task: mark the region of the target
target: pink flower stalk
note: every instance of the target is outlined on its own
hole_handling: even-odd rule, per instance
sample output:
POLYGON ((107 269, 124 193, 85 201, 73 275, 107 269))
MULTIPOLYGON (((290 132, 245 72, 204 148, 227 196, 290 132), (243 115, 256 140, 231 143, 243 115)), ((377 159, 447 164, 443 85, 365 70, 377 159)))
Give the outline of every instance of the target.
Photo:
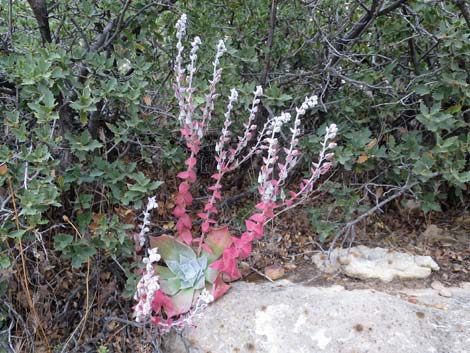
POLYGON ((180 131, 190 152, 190 156, 185 162, 187 169, 177 175, 182 181, 179 186, 178 192, 175 202, 175 208, 172 213, 177 219, 176 229, 179 235, 185 243, 191 244, 193 240, 192 233, 192 221, 187 211, 188 206, 192 205, 193 198, 190 192, 190 185, 196 181, 196 163, 201 144, 201 140, 204 134, 205 125, 210 121, 212 113, 214 109, 214 100, 218 97, 215 93, 216 85, 221 80, 221 69, 218 69, 220 58, 226 50, 223 41, 219 41, 216 56, 213 64, 214 68, 212 80, 210 82, 209 94, 206 97, 205 105, 202 109, 202 118, 198 120, 195 116, 196 106, 193 99, 193 94, 195 90, 192 86, 194 75, 196 71, 197 53, 201 41, 199 37, 195 37, 191 44, 190 58, 190 62, 187 68, 188 75, 182 67, 182 55, 184 48, 182 44, 182 39, 185 33, 186 27, 186 15, 183 15, 176 24, 177 34, 177 56, 175 62, 175 72, 176 78, 174 88, 179 107, 180 113, 178 117, 181 127, 180 131))
MULTIPOLYGON (((263 90, 261 86, 257 86, 255 91, 253 93, 253 99, 249 113, 250 113, 246 123, 243 124, 245 129, 243 135, 238 137, 238 142, 235 149, 230 149, 228 155, 229 155, 227 164, 231 166, 229 170, 233 170, 239 167, 243 163, 249 159, 257 151, 260 144, 260 139, 240 160, 236 159, 240 154, 247 146, 248 142, 254 137, 257 126, 252 123, 254 122, 260 101, 260 99, 263 94, 263 90)), ((263 136, 264 130, 259 134, 263 136)))
POLYGON ((182 64, 183 60, 182 54, 184 50, 184 47, 182 43, 182 39, 184 36, 186 29, 186 22, 187 18, 184 13, 177 22, 176 26, 177 46, 177 55, 175 59, 175 63, 174 68, 176 78, 174 86, 175 91, 175 95, 177 99, 179 106, 180 114, 178 118, 180 122, 184 121, 185 117, 185 101, 183 95, 185 91, 183 86, 185 71, 182 64))
MULTIPOLYGON (((205 98, 205 105, 202 109, 202 114, 201 129, 205 128, 211 119, 214 108, 214 100, 219 96, 215 94, 216 90, 216 85, 220 82, 221 78, 222 69, 219 69, 218 67, 220 59, 225 52, 226 48, 223 40, 219 40, 217 47, 217 50, 215 58, 213 62, 213 73, 212 80, 210 80, 209 92, 205 98)), ((199 135, 201 139, 205 132, 202 130, 199 135)))
POLYGON ((233 105, 238 99, 238 94, 236 90, 232 88, 226 113, 224 114, 225 118, 224 126, 218 141, 215 146, 217 166, 217 173, 213 174, 212 178, 216 180, 215 184, 208 189, 213 193, 206 204, 205 204, 203 213, 199 213, 198 215, 203 221, 201 228, 201 237, 199 241, 199 252, 201 251, 203 244, 203 239, 206 233, 210 230, 211 224, 216 224, 215 220, 211 218, 211 214, 217 214, 218 212, 215 206, 216 200, 220 200, 222 197, 220 193, 222 176, 228 171, 227 158, 227 153, 223 148, 226 143, 230 141, 230 136, 229 128, 231 124, 230 117, 233 105))
POLYGON ((305 202, 311 195, 313 193, 315 184, 320 176, 328 172, 332 165, 329 161, 334 157, 334 153, 328 151, 336 147, 336 143, 329 141, 335 138, 338 131, 336 124, 332 124, 326 128, 324 139, 322 143, 322 148, 319 155, 317 163, 312 162, 312 166, 310 170, 311 176, 307 179, 303 179, 297 192, 290 191, 290 197, 287 201, 286 199, 281 206, 286 206, 274 215, 274 217, 285 211, 305 202))
MULTIPOLYGON (((263 158, 263 165, 260 170, 258 181, 259 185, 258 190, 262 198, 262 202, 258 205, 262 208, 264 215, 270 218, 273 217, 271 206, 276 205, 279 194, 282 190, 281 187, 284 183, 290 171, 294 168, 298 161, 298 157, 300 153, 297 149, 298 143, 298 137, 300 133, 300 118, 305 114, 307 110, 313 108, 317 103, 317 97, 313 96, 305 99, 300 108, 296 108, 296 116, 294 120, 294 127, 290 129, 292 134, 289 148, 283 149, 285 157, 284 163, 277 163, 279 158, 278 154, 279 152, 277 135, 281 130, 282 126, 290 120, 291 116, 287 113, 282 113, 281 115, 270 120, 269 125, 270 136, 265 138, 263 147, 267 151, 267 157, 263 158)), ((281 194, 282 198, 284 198, 284 194, 281 194)))
POLYGON ((332 153, 326 154, 327 150, 335 147, 336 143, 327 143, 334 138, 337 132, 337 128, 334 124, 327 128, 316 169, 312 169, 312 178, 304 180, 299 193, 291 193, 291 198, 287 200, 282 187, 289 173, 297 164, 300 153, 297 149, 300 130, 300 119, 306 112, 317 104, 317 97, 313 96, 305 99, 300 108, 296 108, 296 116, 294 120, 294 127, 290 129, 292 134, 289 147, 283 149, 284 155, 284 163, 278 163, 280 149, 277 136, 283 127, 291 118, 290 114, 284 113, 267 121, 259 136, 257 147, 266 152, 258 177, 258 191, 262 200, 255 206, 260 212, 255 213, 245 221, 246 229, 240 238, 232 237, 233 245, 224 250, 223 257, 210 266, 233 279, 240 275, 236 267, 237 259, 243 259, 249 256, 251 252, 253 239, 261 239, 264 232, 264 224, 276 216, 275 210, 281 207, 290 208, 297 199, 301 198, 296 204, 305 201, 306 194, 310 195, 314 184, 320 175, 325 173, 331 166, 331 162, 325 162, 333 157, 332 153))
POLYGON ((211 176, 216 182, 207 189, 212 192, 209 199, 204 206, 204 212, 197 214, 203 221, 201 228, 201 236, 199 240, 199 253, 204 246, 203 241, 205 236, 210 229, 211 224, 217 224, 215 220, 211 218, 211 214, 219 214, 215 206, 217 201, 223 198, 220 191, 222 187, 221 180, 226 173, 234 170, 242 163, 249 159, 255 152, 258 148, 260 141, 253 147, 239 160, 237 158, 247 145, 254 135, 257 126, 253 124, 263 91, 261 86, 257 86, 252 103, 252 106, 247 122, 243 124, 245 129, 242 137, 238 136, 238 142, 235 148, 230 148, 227 152, 224 147, 231 141, 229 128, 231 125, 231 112, 233 108, 233 103, 237 101, 238 95, 236 90, 232 88, 226 113, 224 115, 225 119, 223 128, 219 139, 215 146, 217 166, 217 172, 211 176))

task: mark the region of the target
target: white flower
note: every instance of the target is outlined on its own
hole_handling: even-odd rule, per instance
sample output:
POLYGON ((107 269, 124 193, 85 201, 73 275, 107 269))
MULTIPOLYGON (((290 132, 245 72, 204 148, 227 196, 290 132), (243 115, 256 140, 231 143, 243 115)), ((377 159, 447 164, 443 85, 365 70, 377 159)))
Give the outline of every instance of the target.
POLYGON ((336 124, 331 124, 326 130, 326 139, 331 139, 335 137, 338 131, 336 124))
POLYGON ((269 183, 264 191, 263 196, 262 194, 263 200, 264 201, 275 201, 274 188, 274 186, 270 183, 269 183))
POLYGON ((223 40, 219 40, 218 44, 217 45, 217 51, 213 64, 215 68, 219 63, 219 60, 221 56, 225 53, 226 49, 225 45, 223 40))
POLYGON ((149 232, 150 230, 148 226, 150 223, 150 211, 153 209, 158 207, 158 203, 156 201, 156 196, 148 198, 148 202, 146 208, 146 209, 143 213, 144 217, 141 227, 140 225, 141 230, 134 239, 138 242, 141 247, 145 244, 145 234, 149 232))
POLYGON ((204 288, 199 297, 199 298, 202 302, 208 304, 214 301, 214 297, 205 289, 204 288))
POLYGON ((156 248, 150 249, 148 251, 149 256, 148 256, 150 264, 151 263, 160 261, 161 257, 158 253, 158 248, 154 247, 156 248))
POLYGON ((237 100, 238 98, 238 93, 236 89, 234 88, 231 89, 231 94, 229 98, 229 101, 233 102, 237 100))
POLYGON ((283 112, 281 115, 281 120, 284 124, 285 123, 289 122, 291 118, 291 114, 289 113, 283 112))
MULTIPOLYGON (((200 37, 196 36, 191 44, 191 46, 190 57, 191 61, 195 62, 197 58, 197 52, 201 43, 200 37)), ((194 70, 195 71, 192 66, 192 63, 188 69, 190 70, 194 70)))
POLYGON ((150 211, 152 209, 158 208, 158 203, 156 201, 156 196, 152 196, 154 197, 149 197, 148 199, 147 210, 150 211))
POLYGON ((186 29, 186 23, 187 17, 185 13, 183 14, 182 14, 180 18, 176 23, 175 27, 178 31, 179 32, 184 32, 186 29))
POLYGON ((308 103, 310 108, 312 108, 318 104, 318 97, 315 95, 314 95, 310 97, 308 103))
POLYGON ((191 44, 193 48, 196 47, 197 47, 202 43, 200 38, 199 36, 195 36, 192 43, 191 44))
POLYGON ((223 40, 219 40, 218 44, 217 45, 217 54, 219 57, 224 53, 226 52, 226 48, 223 40))
POLYGON ((177 31, 177 35, 180 39, 183 36, 186 30, 186 24, 187 18, 186 14, 182 14, 182 15, 175 25, 175 27, 177 31))
POLYGON ((254 92, 254 96, 257 97, 262 96, 263 94, 263 90, 262 86, 256 86, 256 90, 254 92))

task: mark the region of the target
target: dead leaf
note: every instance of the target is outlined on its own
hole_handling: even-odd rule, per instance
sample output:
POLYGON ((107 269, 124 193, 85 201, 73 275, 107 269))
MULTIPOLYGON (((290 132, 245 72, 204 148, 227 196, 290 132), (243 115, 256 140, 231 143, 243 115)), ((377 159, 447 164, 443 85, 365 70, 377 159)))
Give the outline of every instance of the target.
POLYGON ((251 271, 251 267, 250 267, 249 263, 245 262, 246 261, 241 261, 239 264, 239 269, 243 277, 247 276, 251 271))
POLYGON ((296 269, 297 267, 298 266, 293 263, 287 263, 284 267, 287 271, 291 271, 296 269))
POLYGON ((361 164, 367 161, 370 158, 366 155, 364 154, 360 156, 359 156, 356 162, 356 163, 361 164))
POLYGON ((175 223, 172 221, 169 222, 163 225, 163 229, 168 230, 173 230, 175 227, 175 223))
POLYGON ((7 174, 8 170, 8 168, 6 164, 2 164, 1 166, 0 164, 0 175, 2 175, 2 176, 6 174, 7 174))
POLYGON ((384 189, 381 187, 380 187, 376 189, 375 194, 377 198, 383 197, 382 196, 384 192, 384 189))
POLYGON ((421 205, 420 201, 415 200, 411 199, 409 200, 407 200, 404 206, 406 209, 411 210, 420 210, 421 206, 421 205))
POLYGON ((115 207, 114 209, 117 214, 122 222, 127 224, 131 224, 133 223, 136 216, 133 210, 122 207, 115 207))
POLYGON ((369 142, 366 147, 369 149, 372 149, 377 143, 377 139, 375 138, 369 142))
POLYGON ((100 213, 93 213, 92 218, 92 222, 89 226, 89 228, 93 237, 96 236, 96 230, 100 228, 102 226, 99 224, 101 220, 105 215, 106 214, 100 213))
POLYGON ((150 106, 152 102, 152 98, 149 95, 145 95, 143 98, 144 103, 149 106, 149 104, 150 106))
POLYGON ((433 244, 437 242, 445 242, 448 246, 448 244, 452 245, 456 243, 456 239, 451 236, 452 235, 447 234, 445 229, 440 228, 433 224, 430 224, 422 234, 422 238, 429 244, 433 244))

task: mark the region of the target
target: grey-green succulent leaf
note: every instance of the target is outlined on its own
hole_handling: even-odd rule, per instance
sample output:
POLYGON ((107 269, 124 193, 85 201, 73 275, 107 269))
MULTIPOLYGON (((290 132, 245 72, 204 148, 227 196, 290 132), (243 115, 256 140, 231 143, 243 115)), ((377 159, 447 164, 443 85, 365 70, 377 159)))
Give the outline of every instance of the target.
POLYGON ((168 267, 175 275, 181 282, 180 289, 193 288, 199 289, 204 287, 205 283, 205 273, 207 266, 208 261, 206 257, 202 256, 198 258, 189 257, 184 254, 179 254, 178 260, 171 260, 165 261, 168 267))

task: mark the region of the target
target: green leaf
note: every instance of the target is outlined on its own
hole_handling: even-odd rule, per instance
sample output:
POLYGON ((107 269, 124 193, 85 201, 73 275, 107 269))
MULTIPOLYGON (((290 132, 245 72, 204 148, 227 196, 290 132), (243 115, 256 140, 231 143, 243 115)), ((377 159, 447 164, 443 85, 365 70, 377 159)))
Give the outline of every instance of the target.
POLYGON ((60 233, 54 236, 54 246, 55 250, 62 251, 73 242, 73 236, 68 234, 60 233))
POLYGON ((11 262, 9 257, 2 254, 0 254, 0 269, 6 269, 10 267, 11 266, 11 262))
POLYGON ((16 230, 9 233, 9 237, 15 239, 21 239, 27 232, 27 230, 16 230))
POLYGON ((82 241, 81 243, 73 244, 72 246, 73 250, 72 257, 72 267, 74 268, 78 268, 92 256, 96 255, 96 248, 93 247, 89 245, 82 241))
POLYGON ((421 95, 425 95, 430 93, 430 90, 428 86, 426 85, 420 85, 416 87, 415 86, 414 92, 417 94, 421 95))
POLYGON ((172 237, 168 235, 162 235, 157 237, 150 237, 150 244, 151 248, 157 247, 158 251, 165 263, 168 261, 179 261, 181 254, 189 258, 196 260, 196 255, 192 248, 183 243, 176 240, 172 237))
POLYGON ((181 288, 181 283, 180 279, 176 278, 171 278, 169 279, 160 279, 160 286, 162 291, 167 295, 172 296, 176 294, 181 288))

